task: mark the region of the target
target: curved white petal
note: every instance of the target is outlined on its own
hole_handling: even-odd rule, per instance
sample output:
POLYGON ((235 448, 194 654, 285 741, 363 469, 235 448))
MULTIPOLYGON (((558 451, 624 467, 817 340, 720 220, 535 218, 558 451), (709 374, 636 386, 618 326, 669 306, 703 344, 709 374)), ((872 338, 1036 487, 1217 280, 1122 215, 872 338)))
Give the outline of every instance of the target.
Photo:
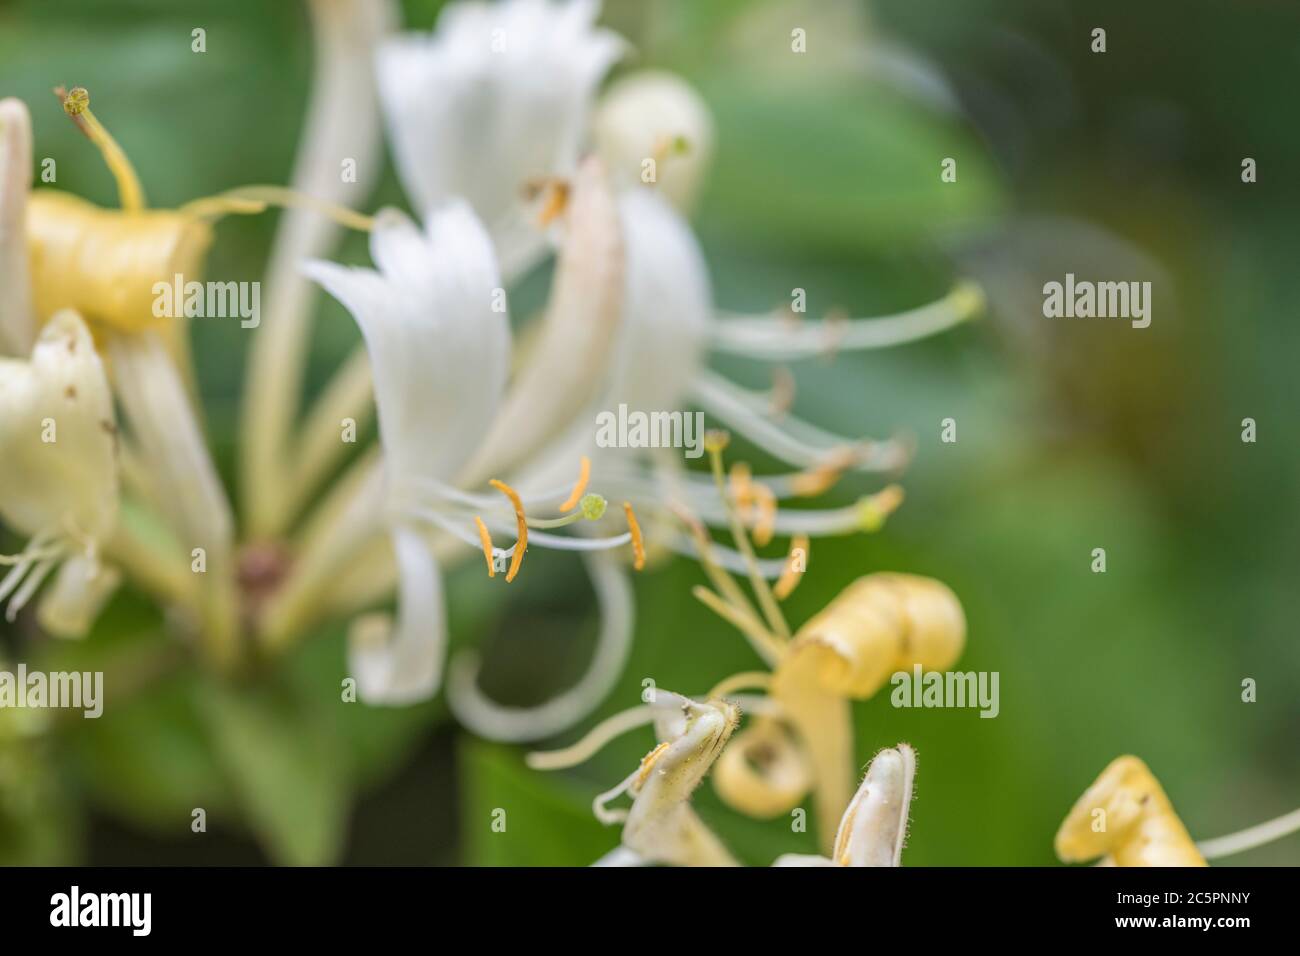
POLYGON ((539 739, 557 734, 586 717, 608 694, 620 676, 630 650, 634 624, 634 599, 628 575, 622 564, 606 556, 594 555, 585 560, 596 595, 601 621, 595 653, 587 672, 572 688, 540 706, 519 708, 502 706, 488 699, 477 686, 478 661, 476 656, 466 653, 453 662, 447 697, 452 711, 463 725, 487 738, 514 742, 539 739))
POLYGON ((595 87, 626 46, 616 34, 592 26, 600 6, 593 0, 508 0, 502 3, 452 3, 444 9, 432 34, 405 34, 382 45, 377 62, 380 94, 400 177, 409 196, 422 209, 456 194, 467 198, 490 229, 508 277, 528 268, 545 249, 542 234, 526 219, 522 188, 538 178, 572 173, 585 133, 595 87))
POLYGON ((472 486, 523 461, 545 446, 597 397, 610 359, 623 306, 624 284, 623 241, 617 206, 602 163, 593 156, 583 161, 575 177, 567 212, 565 234, 543 323, 530 349, 528 360, 512 381, 509 395, 462 480, 472 486))
POLYGON ((32 140, 30 118, 25 105, 17 99, 2 99, 0 103, 0 353, 24 357, 31 348, 35 333, 27 255, 26 211, 32 178, 32 140))
POLYGON ((446 641, 446 628, 441 572, 424 538, 416 531, 398 525, 391 533, 399 576, 399 610, 395 627, 387 615, 369 615, 355 620, 349 634, 348 663, 361 699, 370 704, 397 705, 413 703, 426 699, 436 693, 440 681, 446 641))
POLYGON ((310 261, 303 268, 351 312, 363 333, 373 372, 378 419, 391 495, 407 494, 406 479, 451 480, 462 467, 482 439, 499 405, 508 373, 510 338, 507 314, 493 309, 494 293, 500 286, 500 277, 488 235, 466 203, 453 202, 431 213, 423 233, 404 215, 388 209, 381 213, 370 246, 378 271, 310 261))
POLYGON ((122 575, 118 569, 101 564, 98 559, 77 555, 63 562, 52 585, 43 596, 37 610, 37 618, 40 625, 47 633, 63 638, 81 638, 85 636, 104 605, 120 584, 122 575))
POLYGON ((680 410, 702 365, 712 306, 712 292, 702 250, 688 225, 663 197, 648 189, 639 188, 628 191, 620 202, 625 239, 627 262, 627 288, 617 359, 607 399, 608 409, 625 402, 631 409, 647 412, 680 410))

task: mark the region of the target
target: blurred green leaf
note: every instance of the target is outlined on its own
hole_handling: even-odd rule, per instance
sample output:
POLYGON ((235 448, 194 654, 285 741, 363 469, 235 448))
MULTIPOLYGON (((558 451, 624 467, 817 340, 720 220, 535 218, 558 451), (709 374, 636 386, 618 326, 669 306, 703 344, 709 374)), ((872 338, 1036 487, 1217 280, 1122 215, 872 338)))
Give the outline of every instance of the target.
POLYGON ((251 825, 275 861, 291 865, 322 865, 335 862, 343 845, 350 790, 344 750, 333 736, 319 733, 307 714, 288 699, 264 690, 234 690, 213 685, 205 688, 200 703, 220 759, 230 775, 232 788, 251 825))
POLYGON ((735 71, 703 84, 703 93, 717 120, 717 161, 699 218, 745 242, 778 242, 814 252, 858 251, 928 242, 950 232, 988 224, 1000 206, 1000 188, 991 162, 973 134, 952 116, 919 110, 915 102, 883 87, 735 71), (958 160, 958 182, 942 183, 940 163, 946 156, 958 160))

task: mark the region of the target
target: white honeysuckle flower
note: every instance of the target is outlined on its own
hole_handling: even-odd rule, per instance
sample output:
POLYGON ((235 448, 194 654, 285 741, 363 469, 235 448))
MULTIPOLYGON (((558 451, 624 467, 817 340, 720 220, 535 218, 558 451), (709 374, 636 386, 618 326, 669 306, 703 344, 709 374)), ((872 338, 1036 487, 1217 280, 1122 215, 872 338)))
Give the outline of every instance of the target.
MULTIPOLYGON (((378 216, 370 247, 378 271, 311 261, 305 271, 350 310, 362 331, 373 370, 384 468, 383 518, 393 535, 401 610, 397 634, 390 639, 368 617, 355 626, 350 651, 361 694, 373 702, 404 703, 432 695, 439 685, 445 636, 439 570, 429 531, 440 531, 474 548, 489 547, 489 562, 511 560, 507 580, 512 580, 522 559, 519 543, 509 548, 492 548, 490 533, 514 533, 531 545, 581 551, 623 547, 633 539, 627 533, 604 539, 567 536, 544 531, 526 532, 525 499, 529 510, 558 502, 566 492, 561 487, 521 500, 509 486, 493 481, 500 494, 466 490, 458 480, 492 431, 504 404, 512 345, 507 312, 498 306, 500 279, 494 252, 486 230, 466 202, 454 201, 430 212, 423 232, 403 214, 388 209, 378 216)), ((590 509, 585 498, 581 510, 569 516, 577 521, 590 509)), ((631 616, 611 607, 610 613, 623 621, 631 616)))
POLYGON ((32 181, 32 140, 30 116, 25 105, 19 99, 0 99, 0 355, 24 356, 29 352, 35 333, 28 262, 26 225, 27 203, 32 181))
POLYGON ((715 132, 712 117, 702 99, 684 79, 666 70, 644 70, 617 79, 602 96, 593 116, 592 131, 596 150, 609 165, 616 182, 627 185, 650 182, 680 210, 693 209, 712 159, 715 132))
POLYGON ((623 866, 653 864, 684 866, 737 866, 737 861, 691 807, 691 797, 725 746, 739 720, 739 711, 733 703, 717 699, 699 701, 658 689, 655 702, 618 714, 597 726, 579 743, 560 751, 530 754, 528 764, 536 769, 555 770, 583 762, 607 742, 627 730, 653 723, 659 743, 621 783, 594 798, 593 811, 602 824, 622 824, 621 844, 593 866, 623 866), (630 809, 610 809, 607 804, 626 793, 633 799, 630 809))
MULTIPOLYGON (((839 348, 876 348, 912 341, 959 323, 979 310, 981 296, 967 285, 933 306, 881 319, 794 322, 794 316, 725 316, 716 309, 703 252, 673 201, 686 203, 702 178, 713 144, 709 110, 687 84, 664 73, 636 74, 613 86, 592 119, 594 89, 621 46, 616 36, 594 28, 594 3, 511 0, 495 7, 464 3, 447 6, 433 35, 391 39, 378 53, 380 90, 400 173, 416 206, 460 192, 487 224, 508 278, 534 259, 543 239, 520 196, 520 182, 571 176, 557 194, 569 204, 568 228, 559 231, 560 265, 535 353, 514 378, 506 405, 463 472, 437 489, 440 501, 416 503, 412 516, 469 545, 477 541, 467 508, 480 509, 490 532, 508 533, 512 515, 499 498, 468 493, 490 476, 505 474, 529 505, 553 505, 562 497, 576 460, 587 457, 601 489, 647 517, 654 542, 697 557, 696 546, 670 519, 680 506, 710 525, 726 524, 726 514, 711 480, 685 472, 676 451, 597 447, 595 415, 622 406, 646 412, 684 412, 696 406, 799 471, 753 478, 754 491, 773 503, 770 527, 777 534, 849 534, 876 528, 883 517, 875 495, 836 509, 775 509, 775 502, 817 494, 845 472, 887 473, 901 469, 909 455, 903 441, 848 440, 772 407, 771 397, 739 387, 707 367, 710 349, 770 362, 809 358, 839 348), (609 227, 609 202, 591 186, 593 163, 576 159, 589 134, 618 186, 618 231, 609 227), (638 151, 663 149, 652 186, 627 166, 638 151), (534 126, 539 115, 548 117, 545 135, 534 126)), ((514 740, 537 739, 564 730, 564 721, 589 711, 607 694, 627 654, 628 634, 616 624, 622 588, 595 582, 603 619, 592 668, 570 691, 538 708, 506 707, 489 700, 477 685, 478 661, 469 656, 453 665, 449 700, 460 721, 486 737, 514 740)), ((376 600, 397 569, 332 596, 341 611, 376 600)), ((744 556, 720 544, 713 559, 734 572, 748 570, 744 556)), ((581 549, 586 539, 541 535, 530 542, 581 549)), ((787 565, 783 559, 758 559, 759 572, 775 579, 787 565)), ((591 548, 626 542, 627 536, 611 535, 591 548)))
POLYGON ((371 616, 356 622, 350 635, 349 662, 362 697, 376 703, 404 703, 431 695, 440 681, 445 630, 439 567, 405 508, 420 494, 422 482, 450 482, 472 454, 492 420, 505 389, 510 353, 510 333, 506 314, 492 309, 493 291, 500 283, 496 260, 486 232, 467 205, 454 202, 430 213, 424 232, 402 214, 388 209, 379 214, 371 240, 371 254, 378 271, 312 261, 303 269, 351 312, 363 335, 371 360, 387 490, 387 509, 399 574, 400 611, 396 634, 390 635, 371 616))
POLYGON ((377 54, 380 96, 400 177, 413 203, 422 210, 456 195, 468 200, 493 236, 504 275, 514 277, 536 262, 545 251, 545 238, 529 218, 524 192, 531 183, 572 174, 578 160, 596 87, 626 46, 613 32, 593 27, 600 5, 592 0, 507 0, 501 3, 452 3, 443 10, 432 34, 406 34, 384 43, 377 54))
POLYGON ((69 310, 57 313, 43 328, 28 360, 0 358, 0 517, 11 527, 31 537, 19 555, 0 558, 0 564, 12 565, 0 581, 0 605, 9 600, 6 615, 11 621, 57 564, 78 555, 96 563, 100 545, 116 524, 119 492, 114 411, 105 371, 88 328, 77 314, 69 310))
POLYGON ((901 742, 896 747, 880 751, 871 762, 860 786, 844 813, 836 835, 832 857, 789 854, 778 857, 773 866, 784 866, 899 867, 906 837, 916 763, 914 750, 901 742))

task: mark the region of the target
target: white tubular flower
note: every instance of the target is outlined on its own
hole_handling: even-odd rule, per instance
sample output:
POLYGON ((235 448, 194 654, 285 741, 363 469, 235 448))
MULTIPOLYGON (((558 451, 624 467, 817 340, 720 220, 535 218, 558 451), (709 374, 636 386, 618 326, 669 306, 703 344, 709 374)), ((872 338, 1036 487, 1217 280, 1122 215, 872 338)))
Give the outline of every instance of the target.
POLYGON ((790 854, 778 858, 773 865, 784 866, 899 867, 906 837, 916 763, 914 750, 904 743, 882 751, 871 762, 862 783, 845 811, 836 835, 832 858, 790 854))
POLYGON ((654 70, 634 73, 615 81, 599 102, 593 121, 593 136, 597 150, 609 166, 617 181, 623 184, 654 183, 678 210, 692 210, 712 159, 714 136, 713 119, 701 98, 688 83, 671 72, 654 70))
POLYGON ((510 333, 506 313, 493 310, 493 294, 501 282, 488 234, 468 206, 457 201, 431 213, 424 233, 401 213, 381 211, 370 243, 377 271, 311 261, 305 271, 348 308, 362 331, 373 367, 377 410, 387 483, 388 512, 399 573, 401 611, 395 636, 382 633, 372 616, 356 623, 351 636, 350 663, 362 697, 376 703, 405 703, 434 694, 440 680, 445 629, 439 568, 406 510, 422 490, 450 482, 467 461, 491 423, 505 388, 510 352, 510 333))
POLYGON ((44 327, 28 361, 0 358, 0 498, 0 517, 13 528, 32 536, 21 554, 0 558, 0 563, 13 566, 0 581, 0 605, 8 598, 7 618, 11 621, 59 562, 79 554, 94 563, 101 543, 116 525, 119 492, 113 405, 103 366, 86 325, 75 312, 57 313, 44 327))
POLYGON ((31 300, 31 287, 28 266, 26 223, 27 203, 32 181, 32 143, 30 118, 26 106, 17 99, 0 99, 0 355, 26 355, 31 348, 35 328, 31 300))
POLYGON ((595 88, 626 46, 616 34, 592 27, 600 8, 595 0, 507 0, 501 4, 455 3, 445 8, 432 35, 409 34, 385 43, 378 55, 379 89, 399 172, 409 197, 421 209, 455 196, 465 197, 489 228, 506 277, 521 274, 544 253, 544 238, 527 219, 523 191, 532 182, 571 174, 576 165, 595 88))
POLYGON ((620 784, 594 798, 593 812, 604 824, 623 824, 620 846, 596 862, 596 866, 623 866, 655 863, 679 866, 736 866, 737 861, 693 810, 689 800, 724 748, 740 718, 738 708, 727 701, 712 699, 702 702, 660 690, 656 702, 618 714, 594 728, 580 743, 561 751, 531 754, 527 762, 536 769, 557 769, 582 762, 619 733, 652 722, 660 742, 620 784), (632 797, 631 809, 608 809, 608 804, 625 793, 632 797))

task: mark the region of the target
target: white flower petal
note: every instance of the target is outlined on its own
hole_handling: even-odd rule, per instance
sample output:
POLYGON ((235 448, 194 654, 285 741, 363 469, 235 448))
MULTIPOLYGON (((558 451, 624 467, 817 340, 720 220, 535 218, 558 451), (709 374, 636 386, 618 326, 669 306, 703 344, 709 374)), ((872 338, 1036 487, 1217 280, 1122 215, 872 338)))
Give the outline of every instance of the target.
POLYGON ((105 538, 116 522, 119 489, 113 404, 103 366, 86 325, 73 311, 58 312, 44 327, 28 361, 0 358, 0 501, 0 516, 15 529, 28 534, 54 532, 86 547, 105 538))
POLYGON ((27 251, 26 212, 32 177, 32 142, 30 118, 24 103, 15 99, 0 100, 0 354, 24 356, 28 354, 35 336, 27 251))
POLYGON ((625 402, 630 409, 647 412, 679 410, 703 362, 705 340, 712 312, 712 295, 706 266, 699 244, 687 224, 665 199, 648 189, 636 188, 624 194, 621 204, 627 261, 627 288, 617 361, 606 407, 612 409, 625 402))
POLYGON ((896 747, 880 751, 872 761, 860 786, 845 812, 836 836, 834 860, 841 865, 867 867, 896 867, 900 865, 901 853, 906 834, 915 772, 915 753, 909 745, 900 744, 896 747))
POLYGON ((501 4, 455 3, 445 8, 432 35, 408 34, 384 43, 378 54, 379 89, 398 169, 408 195, 422 209, 456 195, 466 197, 490 229, 507 276, 516 275, 537 260, 545 246, 541 233, 527 221, 521 190, 531 179, 572 173, 578 157, 596 85, 625 48, 622 40, 608 31, 592 28, 599 6, 591 0, 507 0, 501 4))
POLYGON ((392 539, 399 575, 399 611, 395 629, 387 616, 375 615, 365 616, 354 621, 349 637, 348 663, 362 700, 370 704, 400 705, 418 702, 436 694, 440 680, 446 641, 446 628, 441 572, 428 544, 418 532, 401 526, 393 529, 392 539))
POLYGON ((508 470, 546 445, 598 396, 610 359, 623 306, 624 286, 624 260, 622 234, 616 203, 601 162, 592 156, 583 162, 576 175, 566 217, 565 237, 559 256, 545 319, 530 349, 528 361, 515 377, 505 404, 462 480, 471 486, 508 470))
POLYGON ((467 205, 455 201, 431 213, 423 234, 402 214, 387 209, 381 214, 372 239, 372 255, 380 271, 310 261, 303 268, 350 310, 364 335, 373 373, 380 432, 391 491, 399 497, 407 493, 406 479, 452 480, 486 433, 504 391, 509 362, 510 336, 507 315, 492 309, 494 292, 501 284, 489 237, 467 205))
POLYGON ((64 562, 51 586, 42 597, 37 613, 38 623, 48 633, 63 638, 81 638, 85 636, 105 604, 121 583, 121 574, 116 568, 103 565, 96 559, 78 555, 64 562))
POLYGON ((540 706, 519 708, 502 706, 488 699, 477 686, 478 662, 476 657, 467 654, 453 662, 448 698, 452 711, 463 725, 486 738, 514 742, 539 739, 555 735, 583 719, 608 695, 621 673, 630 650, 634 623, 634 599, 627 572, 622 565, 606 556, 595 555, 586 561, 598 602, 601 624, 594 656, 586 673, 572 688, 540 706))

